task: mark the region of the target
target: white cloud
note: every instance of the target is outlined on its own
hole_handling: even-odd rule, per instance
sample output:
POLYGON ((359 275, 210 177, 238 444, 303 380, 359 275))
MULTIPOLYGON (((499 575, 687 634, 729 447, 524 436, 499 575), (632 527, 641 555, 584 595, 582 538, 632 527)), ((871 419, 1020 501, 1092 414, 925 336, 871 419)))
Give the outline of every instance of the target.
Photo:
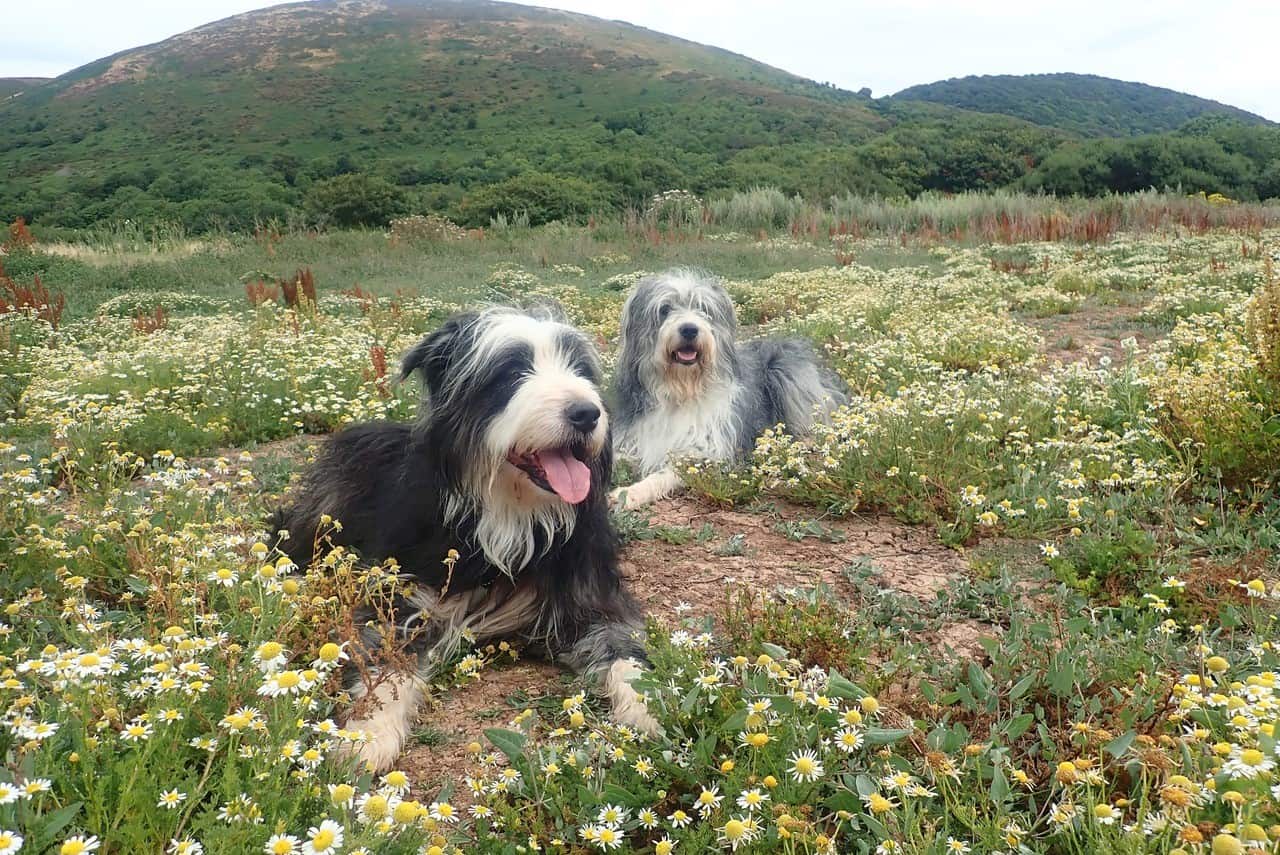
MULTIPOLYGON (((849 0, 559 0, 546 5, 617 19, 738 52, 798 74, 852 89, 870 87, 878 97, 913 84, 962 75, 1072 71, 1140 81, 1223 101, 1280 121, 1280 64, 1272 59, 1280 26, 1280 4, 1264 0, 1129 2, 1125 0, 1076 0, 1066 3, 1037 0, 849 0)), ((210 0, 198 3, 169 0, 50 0, 37 4, 11 2, 0 37, 0 76, 45 76, 57 74, 107 54, 160 39, 220 17, 274 4, 256 0, 210 0)))

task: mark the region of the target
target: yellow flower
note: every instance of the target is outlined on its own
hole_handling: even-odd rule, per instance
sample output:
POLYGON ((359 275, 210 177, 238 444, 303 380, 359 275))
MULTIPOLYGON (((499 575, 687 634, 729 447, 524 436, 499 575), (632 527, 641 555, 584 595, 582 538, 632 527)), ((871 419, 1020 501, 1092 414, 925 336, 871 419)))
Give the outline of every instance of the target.
POLYGON ((1212 855, 1242 855, 1245 851, 1243 843, 1233 835, 1225 833, 1220 833, 1213 838, 1211 846, 1212 855))
POLYGON ((873 793, 865 798, 867 807, 875 814, 880 814, 885 813, 893 809, 894 805, 892 801, 878 793, 873 793))

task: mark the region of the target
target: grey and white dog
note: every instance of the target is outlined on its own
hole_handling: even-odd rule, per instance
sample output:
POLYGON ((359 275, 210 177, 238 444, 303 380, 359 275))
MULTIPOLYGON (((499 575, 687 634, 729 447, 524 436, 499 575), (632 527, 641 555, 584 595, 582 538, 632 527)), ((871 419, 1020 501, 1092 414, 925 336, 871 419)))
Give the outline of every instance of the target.
POLYGON ((807 342, 791 339, 765 339, 737 342, 738 326, 733 302, 720 280, 699 270, 679 269, 642 279, 627 296, 622 313, 620 354, 614 381, 616 450, 638 466, 643 480, 613 492, 614 505, 627 508, 646 504, 675 492, 682 484, 670 461, 683 456, 727 462, 749 454, 762 431, 781 423, 791 434, 807 434, 816 419, 825 420, 835 408, 847 401, 846 387, 839 377, 822 365, 807 342))

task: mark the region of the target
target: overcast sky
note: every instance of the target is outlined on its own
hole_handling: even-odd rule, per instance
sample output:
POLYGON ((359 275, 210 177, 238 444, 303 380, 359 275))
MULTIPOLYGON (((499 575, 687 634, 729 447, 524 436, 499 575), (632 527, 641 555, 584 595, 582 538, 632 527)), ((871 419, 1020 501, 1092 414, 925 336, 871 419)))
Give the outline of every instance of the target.
MULTIPOLYGON (((545 5, 617 19, 732 50, 800 75, 854 90, 869 86, 878 97, 916 83, 969 74, 1060 72, 1090 73, 1167 87, 1232 104, 1280 122, 1280 3, 1275 0, 1066 0, 875 0, 563 0, 545 5)), ((276 4, 259 0, 44 0, 35 3, 7 0, 0 32, 0 76, 55 76, 101 56, 158 40, 221 17, 276 4)))

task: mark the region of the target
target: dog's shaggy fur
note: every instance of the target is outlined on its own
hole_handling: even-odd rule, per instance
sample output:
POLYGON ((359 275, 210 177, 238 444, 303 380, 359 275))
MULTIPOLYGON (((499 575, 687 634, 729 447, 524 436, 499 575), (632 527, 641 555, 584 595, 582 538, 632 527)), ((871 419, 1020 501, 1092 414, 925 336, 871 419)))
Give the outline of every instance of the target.
POLYGON ((393 626, 370 626, 361 647, 376 651, 385 632, 397 632, 420 661, 417 675, 386 675, 374 682, 377 708, 346 726, 372 735, 359 752, 372 768, 383 770, 395 761, 407 736, 425 678, 452 652, 465 630, 481 642, 501 637, 523 640, 531 650, 600 677, 618 721, 652 733, 657 727, 630 684, 643 658, 641 613, 621 582, 617 561, 618 542, 609 520, 606 494, 612 470, 609 420, 599 395, 599 361, 585 335, 550 316, 495 309, 455 316, 406 355, 401 378, 419 371, 426 387, 422 415, 416 424, 375 423, 351 427, 332 437, 291 504, 277 513, 270 524, 289 533, 282 546, 298 564, 309 564, 322 514, 341 522, 331 541, 356 549, 365 560, 377 562, 394 557, 415 585, 393 604, 393 626), (451 548, 461 553, 451 569, 443 562, 451 548))
POLYGON ((781 423, 792 433, 803 434, 847 399, 844 383, 818 361, 809 345, 801 341, 764 339, 737 343, 737 322, 732 299, 718 279, 698 271, 676 270, 641 280, 627 297, 622 313, 620 354, 615 380, 617 451, 638 464, 643 480, 614 492, 614 501, 625 508, 646 504, 676 491, 682 482, 669 464, 671 459, 685 456, 729 462, 752 451, 756 438, 767 428, 781 423))

